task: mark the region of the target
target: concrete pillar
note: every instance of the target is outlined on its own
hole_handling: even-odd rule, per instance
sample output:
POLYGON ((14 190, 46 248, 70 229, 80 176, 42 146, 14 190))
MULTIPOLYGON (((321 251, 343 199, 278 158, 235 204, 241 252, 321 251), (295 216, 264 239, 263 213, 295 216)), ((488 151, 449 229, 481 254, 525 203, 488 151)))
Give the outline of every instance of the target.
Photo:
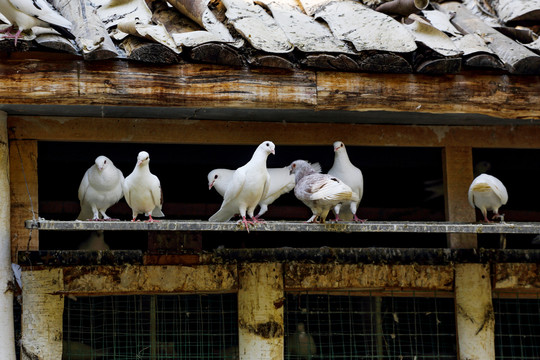
POLYGON ((239 319, 239 350, 240 360, 284 360, 284 327, 283 306, 284 302, 283 271, 282 264, 274 263, 252 263, 239 265, 238 315, 239 319))
POLYGON ((455 301, 459 360, 495 360, 495 320, 492 299, 489 266, 484 264, 455 264, 455 301))
POLYGON ((0 340, 0 359, 11 360, 15 360, 14 322, 13 313, 13 292, 8 290, 8 282, 13 281, 13 273, 11 267, 10 215, 10 195, 9 172, 9 151, 7 129, 7 113, 0 111, 0 327, 1 331, 0 340))

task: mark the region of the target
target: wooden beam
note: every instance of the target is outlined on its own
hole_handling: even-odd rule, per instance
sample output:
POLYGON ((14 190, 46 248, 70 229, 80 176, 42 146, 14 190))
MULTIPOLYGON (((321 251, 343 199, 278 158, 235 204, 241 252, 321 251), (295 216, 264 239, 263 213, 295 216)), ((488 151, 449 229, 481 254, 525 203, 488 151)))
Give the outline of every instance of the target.
POLYGON ((489 269, 489 265, 481 264, 455 264, 455 293, 456 323, 458 343, 458 359, 470 359, 495 360, 495 317, 493 309, 489 269))
POLYGON ((494 275, 493 278, 493 287, 494 291, 507 292, 512 293, 512 292, 521 294, 525 292, 533 293, 537 298, 540 287, 540 264, 536 263, 524 264, 526 263, 498 263, 493 266, 494 275))
POLYGON ((256 69, 235 68, 217 65, 201 64, 186 64, 171 66, 156 66, 119 60, 87 62, 81 60, 43 61, 14 57, 0 63, 0 73, 3 85, 0 89, 1 103, 22 105, 162 107, 202 108, 341 110, 357 112, 378 111, 447 114, 480 114, 509 119, 540 119, 540 81, 538 76, 521 77, 489 73, 464 72, 457 75, 436 77, 418 74, 386 74, 331 72, 306 70, 256 69))
POLYGON ((37 220, 38 202, 37 146, 37 141, 33 140, 10 140, 10 169, 11 213, 11 257, 13 262, 16 262, 18 251, 35 250, 39 250, 39 232, 30 230, 25 228, 25 220, 35 217, 37 220))
MULTIPOLYGON (((443 153, 443 166, 445 197, 446 211, 446 218, 448 221, 465 222, 471 222, 475 221, 475 211, 468 202, 468 189, 473 179, 473 169, 472 148, 465 146, 457 147, 455 146, 445 147, 443 153)), ((477 236, 474 234, 448 234, 449 248, 477 248, 477 236)))
POLYGON ((15 338, 14 334, 13 301, 14 297, 9 285, 14 281, 13 272, 11 265, 10 243, 10 204, 9 189, 10 185, 9 172, 9 152, 7 126, 7 114, 0 111, 0 326, 3 330, 0 339, 0 358, 8 360, 15 360, 15 338))
POLYGON ((0 73, 3 85, 0 89, 0 96, 3 104, 130 106, 157 106, 205 108, 209 107, 268 108, 313 108, 316 100, 315 73, 307 71, 289 71, 266 69, 250 70, 214 65, 191 65, 148 67, 137 62, 113 61, 86 62, 82 61, 46 62, 38 62, 31 60, 1 62, 0 73))
POLYGON ((239 337, 239 360, 259 359, 264 360, 284 360, 284 314, 283 265, 278 263, 252 263, 239 265, 239 274, 238 309, 239 337))
POLYGON ((63 315, 64 307, 64 297, 59 295, 51 295, 63 289, 62 269, 53 269, 37 270, 33 269, 22 273, 23 293, 22 333, 21 346, 21 359, 25 360, 46 359, 62 359, 62 353, 63 315))
POLYGON ((100 295, 174 293, 220 292, 235 292, 237 288, 237 280, 236 265, 203 265, 191 267, 187 266, 148 266, 126 265, 124 266, 108 266, 88 267, 80 266, 63 268, 63 276, 64 286, 62 294, 89 295, 100 295))
POLYGON ((448 265, 384 265, 362 264, 346 264, 342 265, 332 264, 315 264, 291 263, 285 265, 285 286, 286 290, 326 290, 345 289, 349 290, 370 289, 411 289, 432 290, 453 291, 454 266, 448 265))
POLYGON ((540 148, 540 125, 455 126, 370 125, 366 124, 322 123, 298 123, 243 121, 220 121, 212 120, 104 118, 8 116, 10 139, 34 139, 48 141, 79 141, 200 144, 257 144, 268 137, 278 145, 331 145, 337 138, 348 145, 363 146, 401 146, 424 147, 465 146, 481 148, 540 148), (103 132, 104 127, 109 131, 103 132))

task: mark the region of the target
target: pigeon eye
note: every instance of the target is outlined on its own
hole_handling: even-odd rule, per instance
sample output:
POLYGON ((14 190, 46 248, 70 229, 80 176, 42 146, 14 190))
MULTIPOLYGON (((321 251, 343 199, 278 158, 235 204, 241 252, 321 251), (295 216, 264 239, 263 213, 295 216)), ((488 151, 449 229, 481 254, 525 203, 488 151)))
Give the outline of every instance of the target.
POLYGON ((105 160, 104 163, 105 164, 108 162, 105 160))
POLYGON ((217 173, 214 177, 214 179, 217 179, 218 177, 217 173))

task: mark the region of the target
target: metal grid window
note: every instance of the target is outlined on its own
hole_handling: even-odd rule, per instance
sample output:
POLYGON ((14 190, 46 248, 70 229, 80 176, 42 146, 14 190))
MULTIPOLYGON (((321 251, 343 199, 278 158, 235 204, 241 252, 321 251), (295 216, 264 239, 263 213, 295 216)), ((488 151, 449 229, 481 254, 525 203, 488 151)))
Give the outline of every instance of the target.
POLYGON ((537 293, 534 298, 523 298, 523 294, 515 293, 495 293, 493 302, 495 317, 495 337, 496 359, 503 360, 510 360, 517 359, 521 360, 534 359, 540 359, 540 298, 537 293))
POLYGON ((286 331, 285 349, 286 359, 393 359, 397 360, 410 359, 456 359, 456 340, 454 306, 453 298, 444 298, 433 292, 425 293, 414 292, 404 293, 345 292, 333 292, 327 294, 289 293, 287 297, 285 321, 286 331))
POLYGON ((151 295, 80 297, 76 299, 66 299, 64 311, 64 344, 63 359, 70 360, 85 358, 126 360, 199 359, 236 359, 238 351, 238 329, 237 298, 236 294, 213 294, 211 295, 151 295))

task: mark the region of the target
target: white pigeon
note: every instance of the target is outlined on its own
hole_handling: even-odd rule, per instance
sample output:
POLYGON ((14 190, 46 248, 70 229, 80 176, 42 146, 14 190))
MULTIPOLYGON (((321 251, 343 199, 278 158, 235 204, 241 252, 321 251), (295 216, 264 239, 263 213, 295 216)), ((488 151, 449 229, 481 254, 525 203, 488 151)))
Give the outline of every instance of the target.
MULTIPOLYGON (((259 219, 263 214, 267 212, 269 206, 282 195, 291 191, 295 185, 295 179, 294 175, 290 174, 289 166, 281 168, 271 168, 267 169, 270 176, 270 182, 269 189, 266 196, 259 202, 260 209, 255 218, 259 219)), ((225 169, 213 169, 208 175, 209 189, 215 188, 218 193, 223 196, 235 170, 225 169)), ((311 165, 317 172, 321 171, 319 162, 311 165)))
POLYGON ((0 12, 9 22, 11 27, 2 31, 10 33, 13 28, 17 28, 17 32, 14 34, 9 33, 4 37, 15 38, 15 46, 22 31, 29 30, 36 26, 48 28, 52 27, 63 35, 74 40, 74 36, 69 31, 72 27, 72 23, 61 15, 45 0, 0 0, 0 12))
POLYGON ((313 216, 306 222, 317 222, 319 217, 322 223, 324 223, 329 212, 333 208, 337 205, 349 201, 358 201, 358 195, 352 191, 352 189, 341 180, 331 175, 318 173, 311 167, 309 163, 303 160, 295 160, 289 167, 291 173, 295 174, 296 185, 294 189, 295 196, 312 210, 313 216))
POLYGON ((474 208, 475 206, 479 208, 486 222, 490 222, 487 217, 487 211, 493 211, 494 215, 492 219, 499 218, 503 219, 503 215, 498 215, 498 209, 508 201, 508 194, 506 189, 502 182, 493 176, 486 174, 481 174, 474 179, 470 186, 468 193, 468 198, 470 205, 474 208))
POLYGON ((295 356, 294 359, 300 359, 304 360, 312 359, 316 353, 316 345, 313 338, 310 334, 306 332, 304 323, 300 322, 297 325, 296 332, 291 335, 289 339, 289 350, 290 354, 295 356))
POLYGON ((110 217, 106 215, 106 210, 110 207, 118 202, 123 196, 122 185, 124 181, 124 177, 121 171, 114 165, 112 161, 105 156, 99 156, 95 160, 95 162, 85 173, 79 187, 78 193, 78 197, 80 201, 81 210, 77 219, 80 220, 88 220, 86 219, 100 220, 100 214, 103 220, 110 220, 110 217))
POLYGON ((210 217, 209 221, 228 221, 236 214, 240 214, 243 223, 249 233, 249 223, 255 223, 259 222, 254 216, 254 210, 261 200, 266 197, 270 184, 270 177, 266 165, 267 158, 269 154, 275 154, 275 145, 270 141, 265 141, 258 146, 249 162, 243 166, 235 170, 224 194, 224 199, 220 208, 215 214, 210 217), (246 213, 253 220, 248 222, 246 219, 246 213))
POLYGON ((340 211, 342 204, 339 204, 333 209, 336 216, 336 221, 340 220, 339 214, 341 215, 343 220, 366 221, 358 219, 356 213, 359 203, 363 197, 364 185, 363 176, 361 170, 352 164, 348 156, 344 143, 340 141, 336 141, 333 145, 335 155, 333 166, 328 172, 328 174, 338 178, 348 185, 357 196, 358 201, 343 202, 344 208, 340 211))
POLYGON ((149 154, 145 151, 141 151, 138 155, 136 165, 132 173, 125 179, 123 189, 126 201, 132 210, 133 217, 132 221, 136 220, 138 214, 143 214, 149 217, 149 222, 155 221, 152 217, 161 217, 165 216, 162 211, 163 197, 162 191, 158 177, 154 175, 150 172, 149 165, 150 159, 149 154))

